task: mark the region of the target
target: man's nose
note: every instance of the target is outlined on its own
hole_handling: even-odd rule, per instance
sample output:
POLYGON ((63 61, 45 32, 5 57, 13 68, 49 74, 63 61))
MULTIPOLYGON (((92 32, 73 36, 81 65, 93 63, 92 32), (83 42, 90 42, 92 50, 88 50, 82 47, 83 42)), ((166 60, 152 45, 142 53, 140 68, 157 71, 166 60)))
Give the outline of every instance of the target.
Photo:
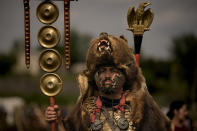
POLYGON ((112 76, 112 72, 108 70, 106 72, 106 77, 111 77, 112 76))

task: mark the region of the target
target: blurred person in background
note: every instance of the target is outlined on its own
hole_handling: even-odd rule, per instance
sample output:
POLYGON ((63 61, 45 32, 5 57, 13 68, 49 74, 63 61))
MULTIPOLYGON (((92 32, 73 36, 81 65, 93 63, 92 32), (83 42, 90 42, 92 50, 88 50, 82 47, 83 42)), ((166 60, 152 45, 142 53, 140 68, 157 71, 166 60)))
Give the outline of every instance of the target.
POLYGON ((169 113, 168 111, 167 115, 172 121, 172 127, 173 131, 190 131, 188 127, 186 125, 186 119, 188 115, 187 105, 186 104, 184 101, 174 101, 170 104, 169 113))
POLYGON ((31 106, 26 106, 18 108, 16 108, 14 113, 14 117, 16 124, 17 130, 20 131, 46 131, 50 130, 48 128, 48 122, 47 124, 44 118, 43 114, 40 108, 36 105, 29 105, 31 106))
POLYGON ((5 110, 1 105, 0 108, 0 131, 6 130, 8 127, 6 120, 6 118, 7 114, 5 110))

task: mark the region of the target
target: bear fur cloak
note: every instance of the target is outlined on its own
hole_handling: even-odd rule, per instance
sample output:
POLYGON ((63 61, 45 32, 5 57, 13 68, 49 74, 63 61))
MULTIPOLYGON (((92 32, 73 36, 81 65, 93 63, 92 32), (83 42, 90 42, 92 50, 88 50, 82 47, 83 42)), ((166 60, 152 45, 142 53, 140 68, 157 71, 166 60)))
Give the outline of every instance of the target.
POLYGON ((145 80, 141 72, 140 68, 136 66, 136 63, 132 48, 130 48, 127 41, 123 36, 117 37, 109 35, 106 33, 102 33, 99 38, 97 38, 91 41, 90 46, 86 58, 86 64, 87 66, 83 73, 80 74, 77 79, 80 90, 80 95, 78 99, 77 103, 74 109, 67 118, 66 117, 63 121, 66 131, 86 131, 90 130, 91 121, 90 117, 91 115, 87 108, 87 104, 84 103, 91 97, 98 97, 98 90, 95 83, 94 78, 94 74, 98 67, 104 65, 115 65, 118 69, 122 70, 126 77, 126 82, 124 86, 124 92, 127 92, 126 97, 126 102, 130 102, 131 113, 130 117, 135 124, 135 131, 170 131, 171 126, 170 121, 165 114, 161 111, 159 107, 155 102, 152 97, 149 93, 146 86, 145 80), (100 48, 99 50, 101 44, 104 49, 104 54, 100 48))

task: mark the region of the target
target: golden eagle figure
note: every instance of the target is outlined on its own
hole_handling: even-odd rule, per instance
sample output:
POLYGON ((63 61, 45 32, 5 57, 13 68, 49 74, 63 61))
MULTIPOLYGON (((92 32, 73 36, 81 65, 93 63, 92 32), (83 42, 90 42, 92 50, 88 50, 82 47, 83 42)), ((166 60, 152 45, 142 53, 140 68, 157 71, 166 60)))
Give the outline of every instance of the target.
POLYGON ((146 10, 145 9, 149 4, 150 6, 150 2, 142 2, 136 10, 135 12, 135 7, 133 6, 130 7, 128 11, 127 17, 127 21, 129 26, 129 30, 133 31, 135 35, 136 34, 143 34, 145 30, 146 31, 149 30, 149 26, 150 26, 153 20, 154 15, 151 8, 150 8, 146 10))

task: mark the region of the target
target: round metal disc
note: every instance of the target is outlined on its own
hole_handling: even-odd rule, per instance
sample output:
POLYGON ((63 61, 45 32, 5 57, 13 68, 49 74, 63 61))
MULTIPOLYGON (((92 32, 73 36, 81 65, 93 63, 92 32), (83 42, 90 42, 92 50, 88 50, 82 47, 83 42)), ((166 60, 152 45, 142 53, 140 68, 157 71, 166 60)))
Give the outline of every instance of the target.
POLYGON ((103 124, 100 120, 96 119, 95 119, 94 123, 91 124, 91 129, 94 131, 98 131, 102 128, 103 124))
POLYGON ((58 94, 59 94, 62 89, 62 81, 58 75, 53 73, 50 73, 43 75, 40 80, 40 88, 43 94, 47 95, 48 96, 54 96, 58 94))
POLYGON ((41 22, 45 24, 50 24, 56 21, 59 15, 59 11, 57 6, 52 2, 48 1, 44 1, 46 2, 43 2, 38 6, 37 11, 37 17, 39 20, 41 22))
POLYGON ((41 54, 39 58, 39 62, 41 69, 47 72, 53 72, 57 70, 61 65, 62 61, 61 56, 56 50, 52 49, 46 49, 48 50, 44 50, 41 54))
POLYGON ((120 118, 118 121, 118 126, 121 130, 125 130, 128 129, 129 125, 129 121, 128 123, 127 119, 123 118, 120 118))
POLYGON ((41 28, 38 34, 38 40, 41 46, 45 47, 46 48, 52 48, 54 47, 59 43, 60 39, 60 34, 59 32, 55 27, 51 26, 45 26, 41 28))

